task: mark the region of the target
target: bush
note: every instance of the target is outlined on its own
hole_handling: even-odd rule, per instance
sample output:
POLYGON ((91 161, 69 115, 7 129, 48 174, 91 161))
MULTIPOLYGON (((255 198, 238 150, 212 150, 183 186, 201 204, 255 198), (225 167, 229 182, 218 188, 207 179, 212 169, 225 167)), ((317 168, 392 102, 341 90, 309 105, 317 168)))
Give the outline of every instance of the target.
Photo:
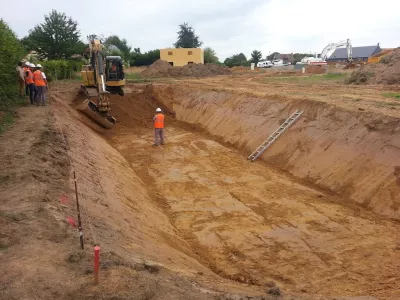
POLYGON ((24 52, 23 48, 20 42, 17 38, 15 34, 4 21, 0 18, 0 110, 1 110, 8 106, 13 100, 17 94, 18 88, 18 80, 19 76, 16 72, 16 68, 19 61, 22 59, 24 52))
POLYGON ((81 67, 84 63, 82 61, 68 60, 50 60, 48 61, 44 61, 41 63, 43 67, 43 71, 46 75, 48 81, 56 80, 71 79, 77 79, 76 73, 80 71, 81 67))
POLYGON ((365 71, 363 70, 355 70, 357 71, 353 71, 349 78, 345 81, 345 83, 350 84, 359 84, 366 83, 368 80, 373 74, 365 71))

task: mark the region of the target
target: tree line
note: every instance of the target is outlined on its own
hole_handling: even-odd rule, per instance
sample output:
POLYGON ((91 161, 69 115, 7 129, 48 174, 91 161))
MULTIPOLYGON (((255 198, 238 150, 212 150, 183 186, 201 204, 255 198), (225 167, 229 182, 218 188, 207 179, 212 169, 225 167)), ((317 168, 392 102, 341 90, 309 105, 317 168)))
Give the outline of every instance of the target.
MULTIPOLYGON (((76 21, 62 13, 52 10, 49 14, 44 16, 44 22, 37 25, 29 31, 28 35, 20 40, 27 52, 34 50, 38 55, 40 59, 54 60, 67 59, 73 59, 83 53, 88 46, 86 43, 81 41, 81 35, 76 21)), ((121 56, 125 63, 134 66, 142 66, 151 64, 160 58, 160 53, 159 49, 142 52, 140 48, 133 48, 128 44, 127 40, 116 35, 105 37, 99 33, 94 33, 87 36, 87 39, 100 39, 104 46, 104 51, 106 55, 116 55, 121 56)), ((179 24, 178 38, 174 45, 177 48, 198 48, 203 44, 191 26, 187 23, 179 24)), ((214 50, 208 47, 204 49, 206 63, 218 63, 219 61, 214 50)))

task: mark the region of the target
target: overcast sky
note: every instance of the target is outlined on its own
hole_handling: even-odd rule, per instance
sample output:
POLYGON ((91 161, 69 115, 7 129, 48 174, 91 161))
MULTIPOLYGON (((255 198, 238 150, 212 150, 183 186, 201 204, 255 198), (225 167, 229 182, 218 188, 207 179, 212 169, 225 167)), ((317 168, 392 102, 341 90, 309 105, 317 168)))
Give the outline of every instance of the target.
POLYGON ((177 37, 178 25, 186 21, 193 27, 204 43, 203 47, 209 46, 217 52, 217 56, 223 61, 226 57, 242 52, 248 57, 253 49, 261 50, 264 57, 274 50, 281 53, 304 52, 320 53, 326 44, 350 38, 354 46, 373 45, 380 43, 381 47, 400 47, 400 0, 382 0, 378 1, 358 0, 199 0, 99 0, 95 1, 75 0, 36 0, 32 3, 20 0, 0 0, 0 15, 11 27, 19 37, 23 37, 37 24, 44 21, 44 15, 55 9, 70 16, 79 23, 82 39, 92 33, 107 35, 114 34, 127 39, 131 47, 140 47, 142 52, 153 49, 171 47, 177 37))

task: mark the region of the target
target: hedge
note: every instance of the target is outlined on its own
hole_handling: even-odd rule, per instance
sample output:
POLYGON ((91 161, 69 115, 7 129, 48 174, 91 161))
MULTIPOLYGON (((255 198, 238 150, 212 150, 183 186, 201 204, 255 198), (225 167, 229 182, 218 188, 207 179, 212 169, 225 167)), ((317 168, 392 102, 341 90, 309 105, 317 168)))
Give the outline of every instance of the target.
POLYGON ((43 67, 43 71, 46 75, 48 81, 56 80, 71 79, 76 79, 76 73, 80 71, 81 67, 84 63, 80 61, 62 60, 50 60, 46 61, 40 62, 43 67))
POLYGON ((9 28, 8 24, 3 21, 3 19, 0 19, 0 110, 2 110, 12 103, 18 94, 18 80, 19 76, 16 71, 16 67, 24 55, 24 51, 22 46, 20 42, 13 31, 9 28))

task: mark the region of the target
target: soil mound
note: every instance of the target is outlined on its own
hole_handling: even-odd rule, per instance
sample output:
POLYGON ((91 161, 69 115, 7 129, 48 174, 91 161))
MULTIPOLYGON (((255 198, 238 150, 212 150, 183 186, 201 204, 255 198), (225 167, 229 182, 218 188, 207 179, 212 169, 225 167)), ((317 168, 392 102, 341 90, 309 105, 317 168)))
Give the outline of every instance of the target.
POLYGON ((353 72, 347 81, 347 83, 353 83, 358 84, 362 83, 383 84, 393 85, 396 84, 400 84, 400 48, 398 48, 390 54, 382 58, 381 62, 376 64, 371 64, 360 66, 362 67, 353 72))
POLYGON ((214 64, 192 64, 186 65, 182 67, 176 67, 172 66, 167 62, 162 60, 158 60, 155 62, 145 70, 140 73, 146 77, 202 77, 220 75, 228 75, 233 73, 227 67, 214 64))

